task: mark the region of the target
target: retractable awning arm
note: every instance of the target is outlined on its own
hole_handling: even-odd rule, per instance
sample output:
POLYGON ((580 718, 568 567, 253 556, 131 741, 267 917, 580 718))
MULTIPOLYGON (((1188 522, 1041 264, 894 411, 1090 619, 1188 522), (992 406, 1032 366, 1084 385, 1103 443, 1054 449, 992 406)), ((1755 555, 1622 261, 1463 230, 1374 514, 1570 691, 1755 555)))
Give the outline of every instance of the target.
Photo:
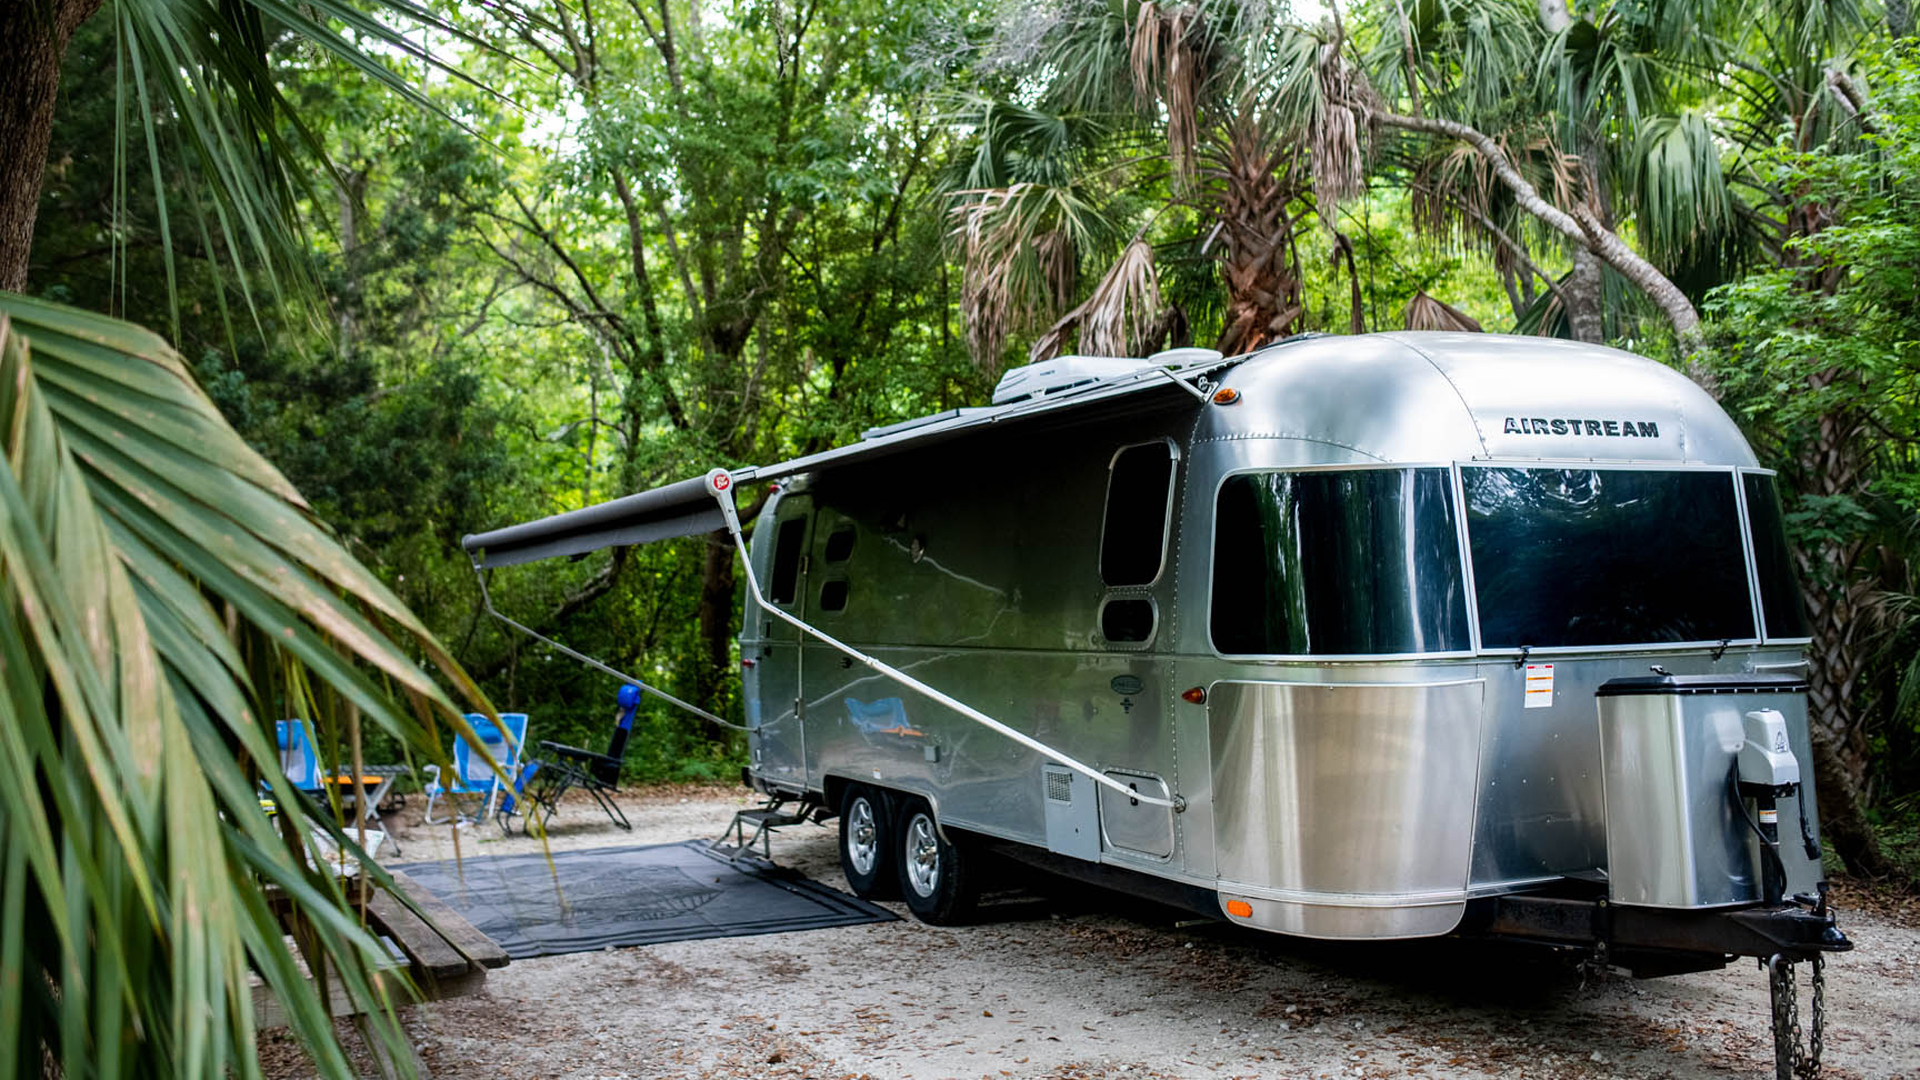
POLYGON ((701 479, 713 499, 740 556, 748 588, 759 608, 845 654, 851 659, 927 697, 1054 762, 1138 802, 1184 812, 1186 805, 1183 797, 1159 798, 1129 787, 1062 752, 1014 728, 880 660, 861 651, 765 600, 752 566, 735 505, 733 477, 726 469, 713 468, 701 479))

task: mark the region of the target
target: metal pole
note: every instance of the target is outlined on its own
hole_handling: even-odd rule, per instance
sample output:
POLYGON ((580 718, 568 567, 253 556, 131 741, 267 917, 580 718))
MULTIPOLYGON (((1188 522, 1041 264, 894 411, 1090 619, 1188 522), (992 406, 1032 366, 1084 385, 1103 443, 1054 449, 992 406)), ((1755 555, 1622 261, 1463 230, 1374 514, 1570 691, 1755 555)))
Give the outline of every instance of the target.
POLYGON ((734 504, 732 478, 726 470, 715 468, 706 474, 707 489, 716 501, 742 560, 749 591, 762 609, 868 667, 924 695, 1063 766, 1082 774, 1132 800, 1183 812, 1185 808, 1184 798, 1163 799, 1140 792, 1110 778, 1079 761, 1009 726, 816 628, 795 616, 765 601, 753 570, 734 504))

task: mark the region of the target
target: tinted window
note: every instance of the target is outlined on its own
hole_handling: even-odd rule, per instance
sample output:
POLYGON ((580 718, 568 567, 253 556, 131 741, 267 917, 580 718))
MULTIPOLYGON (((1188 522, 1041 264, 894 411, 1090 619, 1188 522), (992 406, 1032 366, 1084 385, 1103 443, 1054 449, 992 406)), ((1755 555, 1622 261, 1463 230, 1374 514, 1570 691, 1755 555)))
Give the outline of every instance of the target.
POLYGON ((1103 582, 1109 586, 1144 585, 1157 578, 1163 557, 1173 462, 1171 446, 1163 441, 1124 449, 1117 456, 1111 468, 1102 536, 1100 567, 1103 582))
POLYGON ((1731 474, 1722 472, 1467 467, 1462 470, 1482 643, 1487 648, 1618 645, 1752 638, 1754 628, 1731 474))
POLYGON ((854 545, 855 531, 854 526, 846 525, 836 529, 828 536, 823 554, 825 561, 832 563, 843 562, 849 559, 854 545))
POLYGON ((1102 635, 1110 642, 1145 642, 1151 637, 1154 620, 1153 606, 1150 600, 1143 598, 1121 598, 1109 601, 1102 609, 1100 615, 1102 635))
POLYGON ((1458 651, 1470 648, 1465 595, 1448 469, 1373 469, 1237 475, 1228 479, 1218 495, 1210 624, 1215 648, 1227 654, 1330 655, 1458 651))
POLYGON ((769 588, 769 600, 779 604, 791 604, 795 597, 806 522, 804 516, 784 519, 780 524, 776 540, 772 578, 769 588))
POLYGON ((1771 638, 1810 637, 1811 633, 1793 571, 1792 558, 1786 539, 1781 508, 1774 479, 1766 475, 1749 473, 1743 475, 1751 541, 1759 586, 1766 635, 1771 638))
POLYGON ((848 597, 848 582, 842 578, 825 582, 822 586, 820 596, 820 607, 823 611, 837 612, 845 609, 848 597))

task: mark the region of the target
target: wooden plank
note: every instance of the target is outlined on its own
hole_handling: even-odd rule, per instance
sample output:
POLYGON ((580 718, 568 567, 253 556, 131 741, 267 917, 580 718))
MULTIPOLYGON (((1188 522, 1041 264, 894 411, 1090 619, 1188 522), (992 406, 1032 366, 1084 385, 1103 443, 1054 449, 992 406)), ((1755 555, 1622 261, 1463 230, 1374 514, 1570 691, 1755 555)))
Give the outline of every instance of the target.
POLYGON ((437 927, 445 941, 479 967, 490 969, 506 966, 510 959, 500 946, 442 900, 401 871, 390 870, 394 882, 437 927))
MULTIPOLYGON (((468 973, 436 981, 430 985, 423 985, 416 978, 415 983, 426 1000, 442 1000, 479 993, 485 988, 487 973, 485 969, 475 969, 468 973)), ((267 985, 255 976, 250 983, 256 1029, 261 1030, 289 1027, 288 1019, 277 997, 273 995, 267 985)), ((336 974, 329 982, 332 1014, 337 1017, 354 1016, 358 1012, 342 987, 336 974)), ((412 1000, 412 994, 399 982, 397 966, 392 974, 382 972, 375 977, 386 983, 388 991, 396 1005, 405 1005, 412 1000)))
MULTIPOLYGON (((474 967, 467 956, 395 897, 383 890, 373 890, 367 899, 366 916, 374 928, 390 937, 412 964, 416 973, 436 981, 468 973, 474 967)), ((431 987, 422 987, 432 993, 431 987)))

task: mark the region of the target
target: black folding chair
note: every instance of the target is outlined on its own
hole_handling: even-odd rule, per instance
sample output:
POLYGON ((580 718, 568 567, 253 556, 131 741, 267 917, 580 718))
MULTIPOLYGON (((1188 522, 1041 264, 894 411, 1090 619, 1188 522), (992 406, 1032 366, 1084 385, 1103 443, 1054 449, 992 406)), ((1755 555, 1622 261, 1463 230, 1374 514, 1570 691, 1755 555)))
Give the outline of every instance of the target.
POLYGON ((534 809, 542 813, 542 827, 558 810, 560 801, 568 792, 577 788, 588 793, 616 826, 631 831, 631 824, 613 797, 619 792, 620 773, 637 709, 644 695, 640 688, 629 684, 619 688, 617 722, 605 754, 549 741, 539 742, 542 754, 525 790, 526 797, 533 805, 527 817, 530 823, 534 809))

